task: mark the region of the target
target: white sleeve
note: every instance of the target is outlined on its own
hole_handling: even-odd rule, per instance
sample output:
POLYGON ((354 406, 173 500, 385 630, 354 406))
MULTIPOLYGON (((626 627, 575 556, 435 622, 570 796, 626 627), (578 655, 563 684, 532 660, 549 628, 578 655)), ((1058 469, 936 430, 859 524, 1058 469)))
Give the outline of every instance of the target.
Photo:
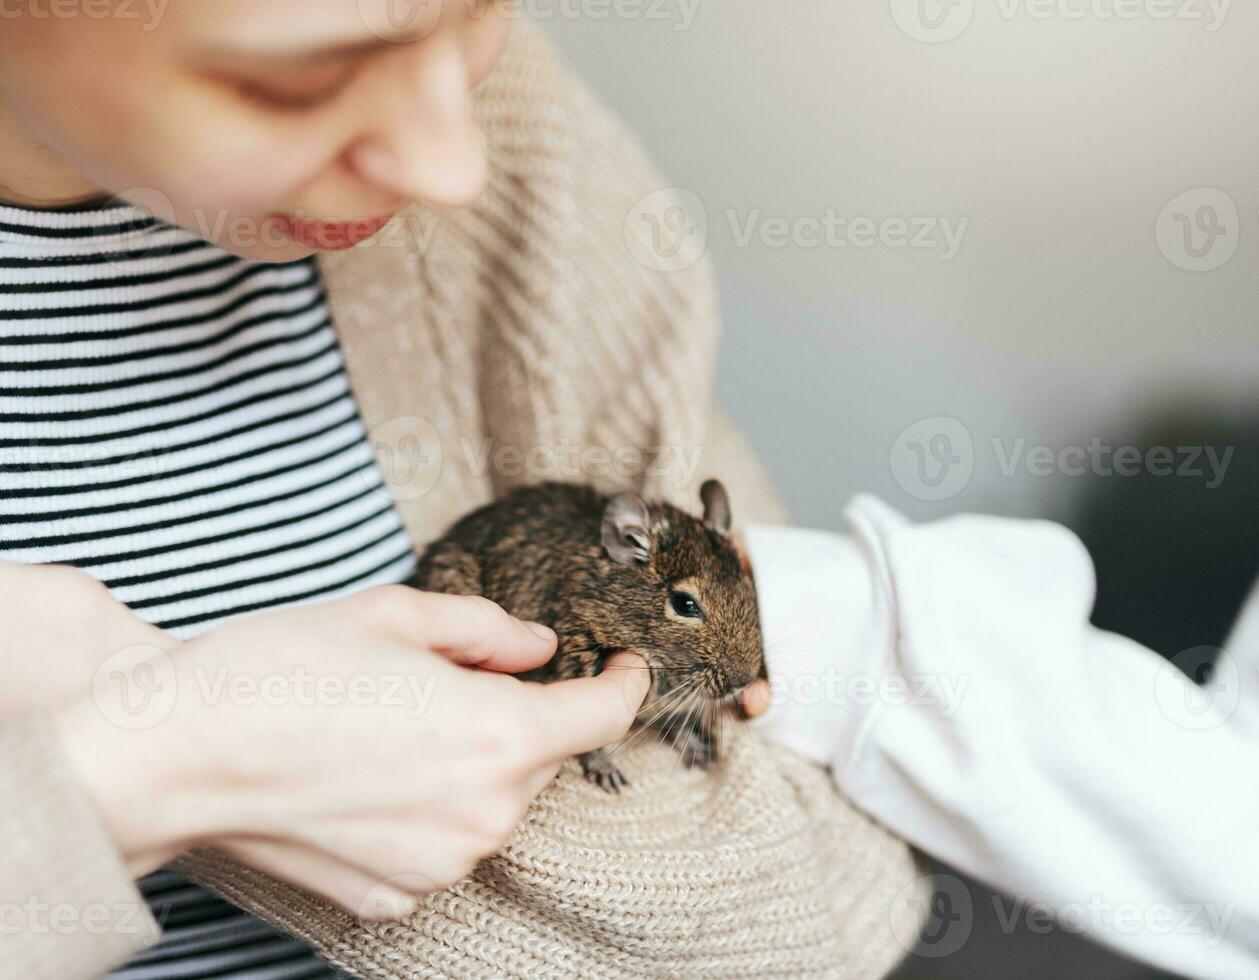
POLYGON ((772 736, 830 767, 839 786, 861 807, 918 847, 1007 894, 1011 909, 1049 908, 1063 926, 1163 969, 1201 978, 1259 978, 1259 744, 1240 721, 1238 684, 1197 688, 1170 663, 1132 641, 1089 626, 1095 583, 1091 562, 1079 539, 1057 524, 968 516, 915 526, 873 498, 858 497, 847 512, 851 536, 786 528, 752 527, 746 540, 758 589, 775 705, 762 721, 772 736))

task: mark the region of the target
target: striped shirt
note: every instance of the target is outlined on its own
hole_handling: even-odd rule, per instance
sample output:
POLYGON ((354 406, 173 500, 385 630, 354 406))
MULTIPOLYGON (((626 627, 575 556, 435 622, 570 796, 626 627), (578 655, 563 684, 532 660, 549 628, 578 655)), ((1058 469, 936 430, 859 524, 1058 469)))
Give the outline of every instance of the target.
MULTIPOLYGON (((353 399, 314 260, 272 265, 246 261, 129 207, 86 207, 51 212, 0 206, 0 561, 75 564, 100 580, 140 617, 185 638, 232 617, 271 607, 323 600, 407 577, 413 566, 412 547, 381 478, 353 399)), ((165 931, 159 944, 114 976, 128 980, 201 977, 288 980, 337 975, 309 949, 168 872, 158 872, 141 885, 165 931)))

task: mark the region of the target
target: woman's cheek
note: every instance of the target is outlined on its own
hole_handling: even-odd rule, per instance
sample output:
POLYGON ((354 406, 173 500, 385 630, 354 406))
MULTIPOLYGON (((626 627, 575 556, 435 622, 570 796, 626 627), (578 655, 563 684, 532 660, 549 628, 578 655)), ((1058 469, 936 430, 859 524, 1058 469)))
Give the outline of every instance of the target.
POLYGON ((120 123, 133 137, 126 145, 133 173, 148 175, 156 189, 181 202, 240 211, 277 209, 305 183, 318 174, 338 149, 329 121, 303 115, 287 117, 266 112, 242 100, 237 94, 213 83, 172 73, 159 85, 149 85, 140 90, 144 96, 121 108, 128 118, 120 123))
POLYGON ((491 73, 506 47, 512 30, 512 18, 501 14, 492 13, 485 15, 483 21, 475 22, 465 41, 464 51, 471 85, 475 87, 491 73))
POLYGON ((285 209, 303 187, 326 167, 327 152, 276 132, 256 131, 247 124, 200 125, 194 130, 172 135, 168 141, 150 143, 136 162, 153 179, 155 188, 165 194, 182 210, 197 209, 213 222, 216 211, 265 214, 285 209))

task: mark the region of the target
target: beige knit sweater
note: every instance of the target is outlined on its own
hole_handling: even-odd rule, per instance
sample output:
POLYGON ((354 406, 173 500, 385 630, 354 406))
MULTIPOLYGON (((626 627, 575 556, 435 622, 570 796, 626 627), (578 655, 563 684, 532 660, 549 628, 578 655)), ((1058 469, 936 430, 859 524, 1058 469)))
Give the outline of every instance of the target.
MULTIPOLYGON (((822 769, 737 727, 730 732, 724 763, 709 774, 679 766, 677 751, 658 742, 632 742, 616 757, 631 783, 616 795, 591 785, 572 761, 540 795, 506 846, 459 882, 427 898, 417 911, 398 923, 363 922, 309 894, 232 861, 211 849, 194 850, 175 867, 231 901, 315 946, 324 956, 362 980, 813 980, 879 980, 918 934, 925 897, 905 845, 845 804, 822 769)), ((421 876, 399 869, 397 881, 423 887, 421 876)))
MULTIPOLYGON (((585 479, 607 486, 634 482, 655 494, 689 504, 698 478, 720 473, 742 520, 776 521, 783 517, 769 484, 736 433, 711 411, 718 318, 709 271, 702 262, 680 272, 657 272, 633 260, 624 236, 646 234, 646 225, 624 220, 636 202, 664 185, 610 115, 560 67, 535 30, 520 25, 500 66, 480 90, 477 103, 492 162, 488 189, 476 207, 443 217, 416 207, 375 240, 322 263, 356 398, 407 526, 418 544, 432 539, 457 516, 515 483, 551 477, 585 479), (697 452, 702 463, 693 475, 685 462, 697 452)), ((76 784, 46 721, 37 716, 0 719, 0 909, 43 903, 44 907, 127 909, 125 928, 0 931, 0 977, 61 980, 92 977, 125 960, 155 936, 152 922, 84 794, 76 784)), ((884 885, 908 873, 904 847, 883 841, 878 853, 892 855, 884 885)))

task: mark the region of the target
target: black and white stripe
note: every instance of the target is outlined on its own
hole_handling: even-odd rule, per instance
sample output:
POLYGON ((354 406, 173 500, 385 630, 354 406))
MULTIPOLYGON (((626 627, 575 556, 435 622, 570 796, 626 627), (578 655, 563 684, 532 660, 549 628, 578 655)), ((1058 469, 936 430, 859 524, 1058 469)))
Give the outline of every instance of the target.
MULTIPOLYGON (((406 578, 413 565, 412 548, 379 473, 355 406, 314 261, 272 265, 248 262, 128 207, 37 211, 0 206, 0 561, 73 564, 88 571, 146 620, 187 638, 228 618, 269 607, 315 601, 406 578)), ((129 980, 202 977, 286 980, 334 975, 309 949, 164 871, 142 883, 165 929, 161 943, 115 976, 129 980)))

